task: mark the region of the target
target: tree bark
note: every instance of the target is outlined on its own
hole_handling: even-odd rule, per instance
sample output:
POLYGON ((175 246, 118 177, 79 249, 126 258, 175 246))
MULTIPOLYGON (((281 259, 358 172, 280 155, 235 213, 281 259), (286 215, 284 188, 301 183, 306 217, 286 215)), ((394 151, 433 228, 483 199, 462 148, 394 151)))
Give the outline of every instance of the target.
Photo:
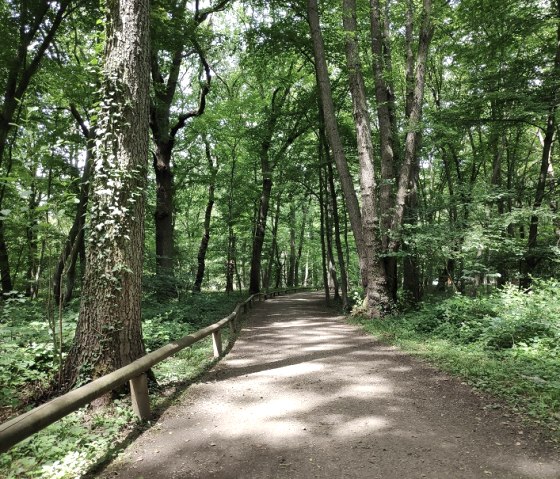
POLYGON ((79 319, 73 344, 64 364, 60 387, 65 391, 74 385, 106 374, 129 363, 144 354, 141 326, 141 287, 144 241, 144 202, 147 174, 149 115, 149 0, 122 0, 107 3, 105 59, 103 86, 103 98, 100 108, 96 142, 93 184, 91 196, 90 225, 87 246, 87 257, 79 319))
POLYGON ((360 181, 362 205, 362 228, 366 269, 364 281, 368 300, 368 308, 370 316, 379 316, 380 312, 388 309, 390 295, 387 288, 388 282, 379 256, 381 245, 376 229, 379 222, 377 203, 377 190, 375 178, 373 145, 371 139, 371 128, 357 38, 356 0, 343 0, 343 24, 346 35, 345 46, 350 88, 353 104, 353 116, 356 129, 359 161, 360 167, 360 181))

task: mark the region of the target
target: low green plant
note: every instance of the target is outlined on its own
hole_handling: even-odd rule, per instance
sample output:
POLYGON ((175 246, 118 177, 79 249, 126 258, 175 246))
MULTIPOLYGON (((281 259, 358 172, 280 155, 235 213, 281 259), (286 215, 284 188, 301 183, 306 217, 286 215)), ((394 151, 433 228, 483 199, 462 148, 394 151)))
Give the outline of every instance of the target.
POLYGON ((530 292, 520 291, 517 287, 510 285, 487 296, 477 297, 468 297, 457 294, 449 298, 425 301, 418 310, 374 321, 359 316, 356 320, 368 331, 411 352, 428 358, 444 369, 461 376, 475 386, 499 396, 515 408, 552 429, 554 435, 560 438, 560 285, 557 280, 535 281, 530 292))
MULTIPOLYGON (((83 409, 64 418, 0 455, 0 477, 8 479, 25 478, 58 479, 78 478, 85 474, 99 458, 110 454, 119 438, 137 423, 130 406, 130 399, 126 397, 114 402, 110 408, 99 410, 83 409)), ((23 397, 19 392, 34 385, 46 384, 57 370, 58 364, 47 321, 41 317, 44 305, 18 297, 17 303, 24 306, 21 311, 13 307, 14 302, 8 304, 8 314, 5 308, 0 311, 0 382, 3 386, 0 390, 0 406, 21 409, 23 397)), ((148 296, 143 305, 143 330, 146 349, 151 351, 185 335, 211 324, 228 315, 245 295, 241 294, 204 293, 200 294, 185 293, 180 299, 173 299, 162 302, 148 296)), ((197 377, 214 361, 211 338, 207 338, 161 363, 154 368, 159 388, 173 388, 197 377)), ((76 307, 64 311, 63 324, 63 338, 66 349, 70 346, 77 316, 76 307)), ((157 406, 161 401, 155 394, 151 401, 157 406)), ((228 332, 224 329, 224 341, 228 340, 228 332)))

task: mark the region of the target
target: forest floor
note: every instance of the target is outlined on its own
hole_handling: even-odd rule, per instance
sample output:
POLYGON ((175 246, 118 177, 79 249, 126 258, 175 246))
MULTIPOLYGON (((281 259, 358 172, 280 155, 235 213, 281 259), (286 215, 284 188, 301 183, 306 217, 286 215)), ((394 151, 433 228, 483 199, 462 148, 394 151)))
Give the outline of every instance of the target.
POLYGON ((379 342, 326 307, 320 293, 302 293, 272 299, 252 310, 232 351, 196 384, 189 387, 181 399, 162 414, 154 424, 101 473, 100 477, 155 478, 384 478, 560 478, 560 452, 544 433, 528 426, 501 406, 495 399, 472 390, 467 385, 392 347, 379 342))

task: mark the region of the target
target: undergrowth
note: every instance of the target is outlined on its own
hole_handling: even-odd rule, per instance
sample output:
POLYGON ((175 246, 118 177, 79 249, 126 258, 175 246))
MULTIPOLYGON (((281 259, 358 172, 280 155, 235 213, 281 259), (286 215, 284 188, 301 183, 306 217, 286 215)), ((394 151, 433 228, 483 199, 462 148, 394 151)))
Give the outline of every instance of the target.
MULTIPOLYGON (((61 479, 82 477, 101 457, 110 455, 114 448, 137 424, 130 403, 130 398, 126 396, 112 403, 110 408, 98 409, 84 408, 64 418, 0 455, 0 477, 8 479, 24 478, 61 479)), ((44 310, 39 303, 17 297, 5 303, 0 313, 0 405, 4 421, 10 413, 22 412, 35 391, 42 389, 58 370, 59 356, 53 343, 52 324, 43 318, 44 310)), ((183 296, 180 301, 172 300, 161 303, 150 297, 143 304, 143 330, 146 349, 152 351, 174 340, 211 324, 228 315, 244 297, 240 294, 205 293, 183 296)), ((212 339, 206 338, 163 362, 153 369, 158 382, 156 394, 151 397, 152 406, 155 410, 164 403, 169 389, 198 377, 213 361, 212 339)), ((63 313, 63 351, 67 351, 70 346, 77 319, 77 305, 72 305, 63 313)), ((224 341, 228 340, 225 328, 224 341)))
POLYGON ((560 283, 556 281, 537 281, 528 294, 511 285, 491 295, 473 298, 457 294, 449 299, 427 301, 417 310, 375 321, 359 317, 355 318, 367 331, 408 351, 428 359, 443 369, 460 376, 472 385, 502 398, 514 410, 551 430, 554 438, 560 441, 560 283))

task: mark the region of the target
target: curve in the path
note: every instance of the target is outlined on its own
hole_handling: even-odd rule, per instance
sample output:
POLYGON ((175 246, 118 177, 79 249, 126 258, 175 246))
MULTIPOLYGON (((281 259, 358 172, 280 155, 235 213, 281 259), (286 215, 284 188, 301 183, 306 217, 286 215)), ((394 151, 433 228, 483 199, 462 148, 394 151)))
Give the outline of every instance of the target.
POLYGON ((381 344, 325 307, 320 294, 304 293, 272 299, 253 310, 231 353, 214 368, 201 383, 191 386, 180 403, 166 411, 155 426, 144 434, 113 464, 103 473, 103 477, 144 478, 260 478, 495 478, 560 478, 560 463, 557 450, 535 433, 528 432, 513 419, 491 408, 465 385, 391 347, 381 344))

